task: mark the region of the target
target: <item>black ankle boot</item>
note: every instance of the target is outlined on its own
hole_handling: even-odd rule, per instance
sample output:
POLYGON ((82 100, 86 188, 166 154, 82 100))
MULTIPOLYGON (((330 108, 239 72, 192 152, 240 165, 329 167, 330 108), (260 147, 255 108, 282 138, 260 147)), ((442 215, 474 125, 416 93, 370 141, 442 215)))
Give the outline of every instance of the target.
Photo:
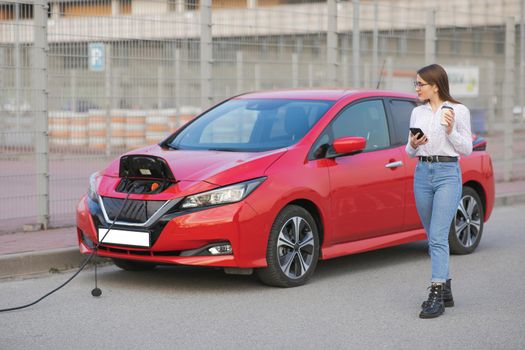
MULTIPOLYGON (((447 307, 452 307, 454 306, 454 302, 452 293, 451 288, 451 279, 447 279, 444 288, 443 292, 443 296, 444 306, 447 307)), ((428 301, 424 301, 421 306, 423 309, 428 301)))
POLYGON ((452 307, 454 306, 454 302, 451 287, 451 279, 447 279, 446 283, 444 287, 443 296, 444 306, 447 307, 452 307))
POLYGON ((445 284, 441 283, 433 283, 430 287, 430 291, 428 299, 425 303, 419 316, 421 318, 434 318, 439 316, 444 313, 445 309, 443 298, 444 288, 445 284))

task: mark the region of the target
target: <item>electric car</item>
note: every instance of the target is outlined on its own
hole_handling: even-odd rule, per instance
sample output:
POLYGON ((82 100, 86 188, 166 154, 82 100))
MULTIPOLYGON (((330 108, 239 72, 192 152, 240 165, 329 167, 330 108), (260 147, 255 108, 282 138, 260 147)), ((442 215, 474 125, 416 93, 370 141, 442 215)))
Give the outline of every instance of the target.
MULTIPOLYGON (((114 160, 107 168, 91 175, 88 193, 80 201, 77 208, 78 241, 81 253, 112 258, 116 265, 125 270, 148 270, 166 264, 175 264, 222 267, 226 273, 247 274, 255 272, 263 283, 274 286, 291 287, 302 285, 312 276, 318 261, 410 242, 427 238, 416 211, 413 192, 413 175, 417 160, 405 154, 411 111, 417 103, 415 95, 383 91, 322 89, 318 90, 291 90, 249 93, 227 99, 196 117, 160 143, 129 152, 114 160)), ((494 179, 491 159, 486 150, 486 141, 475 135, 472 154, 460 159, 463 183, 462 199, 450 228, 449 240, 452 253, 467 254, 476 250, 482 236, 484 222, 489 219, 494 205, 494 179)))

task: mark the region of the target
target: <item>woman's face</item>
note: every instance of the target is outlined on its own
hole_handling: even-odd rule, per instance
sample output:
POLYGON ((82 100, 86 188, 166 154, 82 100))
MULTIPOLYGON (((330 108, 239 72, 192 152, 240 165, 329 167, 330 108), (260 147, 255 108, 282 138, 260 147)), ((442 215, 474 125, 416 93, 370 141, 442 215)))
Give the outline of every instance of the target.
POLYGON ((432 100, 432 99, 437 93, 437 87, 436 85, 432 85, 427 82, 424 80, 418 75, 416 77, 415 86, 416 92, 419 100, 421 101, 432 100))

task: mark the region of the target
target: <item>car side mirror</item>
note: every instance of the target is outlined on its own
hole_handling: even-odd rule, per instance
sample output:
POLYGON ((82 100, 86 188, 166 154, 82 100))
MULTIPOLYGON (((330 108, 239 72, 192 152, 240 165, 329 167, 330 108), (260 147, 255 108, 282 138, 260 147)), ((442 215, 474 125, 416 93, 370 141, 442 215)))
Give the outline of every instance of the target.
POLYGON ((338 157, 337 156, 353 154, 358 153, 364 150, 366 146, 366 139, 362 137, 347 136, 349 137, 343 137, 335 139, 333 143, 333 150, 337 153, 332 156, 332 158, 338 157))

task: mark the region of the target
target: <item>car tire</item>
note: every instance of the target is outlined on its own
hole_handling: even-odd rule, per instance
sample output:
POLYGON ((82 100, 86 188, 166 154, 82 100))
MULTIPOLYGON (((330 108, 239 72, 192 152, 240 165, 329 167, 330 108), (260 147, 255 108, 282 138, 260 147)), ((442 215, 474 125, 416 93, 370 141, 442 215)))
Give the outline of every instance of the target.
POLYGON ((256 271, 258 277, 263 283, 271 286, 284 287, 294 287, 302 285, 309 279, 314 272, 319 258, 319 238, 318 229, 315 220, 309 212, 302 207, 294 205, 288 205, 278 215, 273 224, 270 232, 267 249, 267 267, 258 269, 256 271))
POLYGON ((480 242, 482 236, 484 220, 484 210, 482 202, 477 192, 473 189, 469 187, 463 187, 461 199, 455 216, 451 224, 449 235, 449 245, 451 253, 460 255, 473 253, 480 242))
POLYGON ((127 271, 144 271, 151 270, 155 269, 157 265, 154 263, 143 262, 130 260, 120 259, 112 258, 114 259, 112 259, 115 265, 120 268, 127 271))

